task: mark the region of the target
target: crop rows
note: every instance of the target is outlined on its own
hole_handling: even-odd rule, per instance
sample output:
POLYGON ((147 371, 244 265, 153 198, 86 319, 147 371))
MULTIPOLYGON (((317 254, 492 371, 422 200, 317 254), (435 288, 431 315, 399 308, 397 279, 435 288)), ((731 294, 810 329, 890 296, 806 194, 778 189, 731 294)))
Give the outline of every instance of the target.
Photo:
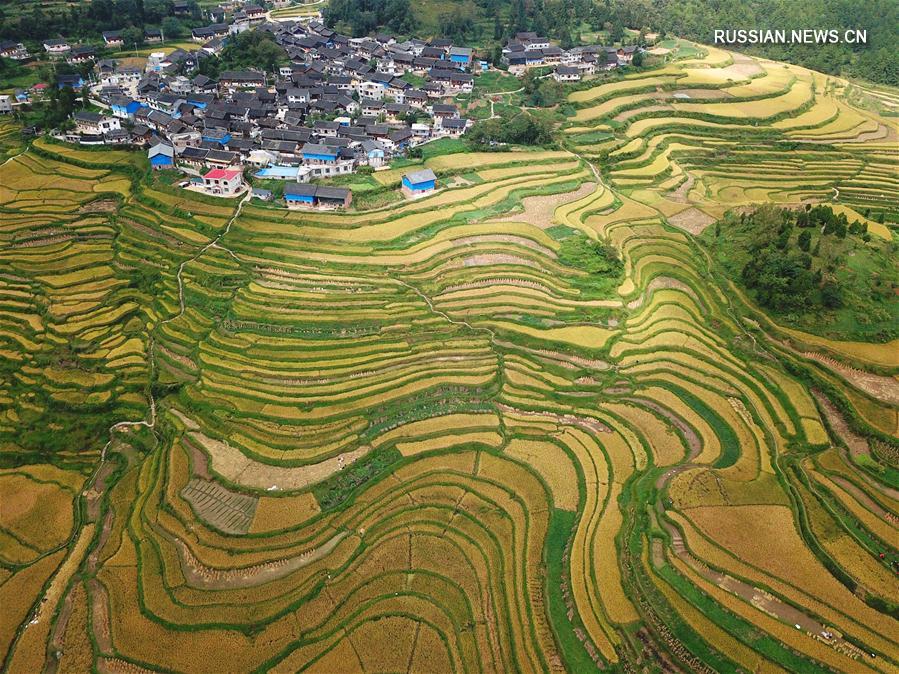
MULTIPOLYGON (((79 150, 41 140, 0 169, 0 349, 4 358, 0 444, 14 460, 0 474, 4 490, 34 496, 22 510, 1 515, 0 602, 12 597, 16 623, 1 633, 8 668, 35 669, 41 657, 101 671, 502 671, 681 670, 894 671, 899 664, 895 571, 889 567, 897 530, 896 400, 886 394, 897 368, 895 345, 839 342, 779 327, 719 275, 693 235, 735 205, 829 199, 838 191, 840 208, 896 211, 895 154, 881 148, 896 138, 896 121, 850 106, 844 83, 808 71, 710 49, 704 55, 571 95, 577 114, 564 129, 566 150, 448 155, 428 160, 442 181, 467 175, 431 196, 366 212, 300 213, 261 203, 206 199, 161 184, 134 153, 79 150), (571 244, 581 239, 613 245, 624 267, 609 288, 571 260, 571 244)), ((376 176, 389 186, 399 178, 388 170, 376 176)))

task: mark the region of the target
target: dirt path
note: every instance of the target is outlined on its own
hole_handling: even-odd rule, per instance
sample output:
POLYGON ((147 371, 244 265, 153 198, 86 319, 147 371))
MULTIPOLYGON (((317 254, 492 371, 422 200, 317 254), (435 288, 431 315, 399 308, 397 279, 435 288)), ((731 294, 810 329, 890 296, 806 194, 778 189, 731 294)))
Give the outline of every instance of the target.
POLYGON ((173 543, 178 551, 181 569, 189 586, 211 590, 238 589, 254 587, 280 579, 297 570, 324 558, 332 552, 342 540, 350 534, 346 531, 339 532, 317 547, 305 551, 295 556, 249 567, 229 569, 217 569, 206 566, 196 558, 184 542, 157 529, 158 532, 173 543))
POLYGON ((797 352, 802 356, 820 363, 840 376, 856 388, 880 400, 895 405, 899 405, 899 381, 894 377, 879 375, 846 365, 828 356, 818 352, 797 352))
MULTIPOLYGON (((664 505, 662 499, 658 499, 656 505, 659 521, 671 537, 672 541, 671 549, 679 558, 701 576, 722 589, 740 598, 759 610, 834 648, 842 651, 859 652, 855 646, 828 629, 825 625, 802 610, 781 600, 769 592, 722 572, 713 569, 692 554, 687 547, 679 529, 664 519, 664 505)), ((656 486, 661 490, 677 474, 696 465, 684 464, 664 473, 657 479, 656 486)))
MULTIPOLYGON (((836 434, 846 445, 849 455, 848 460, 851 462, 861 456, 870 457, 871 450, 867 440, 852 430, 841 413, 826 396, 816 389, 811 389, 812 394, 821 406, 831 427, 836 434)), ((891 499, 899 501, 899 490, 884 485, 870 478, 861 471, 858 474, 870 488, 883 494, 891 499)))

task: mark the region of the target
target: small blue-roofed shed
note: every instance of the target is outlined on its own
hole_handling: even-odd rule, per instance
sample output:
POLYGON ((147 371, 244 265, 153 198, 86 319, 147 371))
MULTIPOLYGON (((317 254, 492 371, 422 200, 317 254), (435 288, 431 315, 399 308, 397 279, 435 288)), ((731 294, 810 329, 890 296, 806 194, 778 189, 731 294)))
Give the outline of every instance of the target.
POLYGON ((174 151, 172 147, 163 143, 158 143, 149 149, 148 153, 148 157, 152 167, 156 170, 167 168, 172 168, 174 165, 174 151))
POLYGON ((436 177, 434 173, 431 169, 423 169, 423 170, 412 172, 404 175, 402 179, 403 190, 410 196, 417 196, 434 191, 436 186, 436 177))

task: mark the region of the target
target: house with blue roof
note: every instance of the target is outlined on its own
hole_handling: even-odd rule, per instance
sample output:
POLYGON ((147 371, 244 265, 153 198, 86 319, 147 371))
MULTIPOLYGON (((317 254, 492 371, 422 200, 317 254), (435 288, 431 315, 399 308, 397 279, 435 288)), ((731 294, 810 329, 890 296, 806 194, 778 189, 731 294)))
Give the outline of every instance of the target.
POLYGON ((310 164, 323 163, 332 163, 336 162, 340 151, 336 148, 320 144, 310 143, 305 143, 302 149, 303 161, 310 164))
POLYGON ((114 97, 110 102, 111 111, 114 116, 124 119, 134 119, 135 113, 143 107, 147 107, 143 103, 127 97, 114 97))
POLYGON ((461 47, 451 47, 449 51, 449 58, 450 62, 461 68, 467 68, 472 64, 473 51, 471 48, 461 47))
POLYGON ((203 131, 202 140, 208 142, 215 142, 225 147, 231 139, 231 134, 226 130, 218 128, 211 128, 203 131))
POLYGON ((262 168, 255 173, 255 177, 266 179, 284 180, 297 182, 300 178, 300 167, 296 166, 278 165, 275 165, 262 168))
POLYGON ((288 207, 313 207, 317 188, 315 185, 302 183, 286 184, 284 190, 284 199, 288 207))
POLYGON ((410 198, 416 198, 433 192, 436 188, 436 176, 432 169, 423 169, 423 170, 412 172, 404 175, 402 179, 402 189, 405 195, 410 198))
POLYGON ((150 148, 148 152, 148 157, 151 165, 154 170, 168 169, 174 167, 174 147, 162 143, 158 143, 150 148))
POLYGON ((365 157, 365 163, 374 168, 378 168, 384 165, 385 161, 385 150, 383 145, 379 142, 375 140, 365 140, 360 144, 365 157))

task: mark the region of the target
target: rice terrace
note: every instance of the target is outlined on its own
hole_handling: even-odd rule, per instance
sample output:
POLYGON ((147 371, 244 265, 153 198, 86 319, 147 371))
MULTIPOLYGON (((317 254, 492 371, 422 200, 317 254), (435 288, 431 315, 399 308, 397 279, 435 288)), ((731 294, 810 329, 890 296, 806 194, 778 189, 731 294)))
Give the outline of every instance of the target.
MULTIPOLYGON (((0 663, 7 672, 603 672, 899 672, 899 90, 716 47, 672 38, 656 46, 657 63, 568 86, 553 110, 551 142, 465 145, 465 137, 439 140, 381 170, 319 181, 315 199, 328 198, 323 186, 351 187, 354 201, 347 208, 286 208, 282 200, 216 196, 152 170, 145 148, 71 143, 50 134, 24 135, 14 114, 0 117, 0 663), (410 196, 409 172, 434 173, 436 189, 410 196)), ((489 99, 490 109, 522 105, 511 88, 489 99)))

